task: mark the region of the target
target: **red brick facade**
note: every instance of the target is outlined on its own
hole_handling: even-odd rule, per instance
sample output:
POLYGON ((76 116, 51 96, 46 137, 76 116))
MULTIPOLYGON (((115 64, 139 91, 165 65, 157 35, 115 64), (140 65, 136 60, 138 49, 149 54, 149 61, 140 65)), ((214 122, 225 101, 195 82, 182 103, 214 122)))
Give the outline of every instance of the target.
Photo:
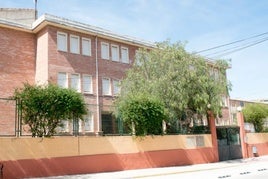
MULTIPOLYGON (((136 51, 141 47, 149 48, 153 48, 154 44, 132 38, 121 36, 105 30, 53 16, 48 15, 44 15, 34 22, 31 28, 21 27, 17 25, 5 23, 0 25, 0 54, 1 58, 0 65, 0 97, 6 98, 12 95, 15 88, 21 87, 24 82, 43 84, 50 83, 57 84, 59 79, 58 74, 62 73, 66 74, 68 87, 71 87, 73 75, 80 79, 78 80, 80 93, 83 93, 90 112, 93 127, 86 132, 94 134, 104 131, 102 130, 108 126, 102 126, 102 115, 106 116, 108 121, 107 125, 112 125, 112 131, 116 130, 116 123, 111 115, 112 107, 112 102, 114 98, 115 83, 123 79, 127 70, 129 69, 134 61, 136 51), (58 37, 60 33, 67 38, 67 50, 58 50, 58 37), (92 92, 88 93, 83 92, 83 80, 84 75, 91 79, 92 92), (85 55, 82 53, 83 49, 82 39, 88 39, 91 51, 91 55, 85 55), (71 37, 78 39, 78 53, 71 52, 71 37), (103 81, 104 77, 109 83, 111 92, 107 95, 103 95, 103 81), (108 59, 102 59, 102 45, 104 42, 109 48, 108 59), (114 47, 118 50, 118 61, 112 60, 112 51, 114 47), (122 61, 123 55, 123 49, 129 60, 128 63, 122 61)), ((225 119, 228 120, 229 112, 228 107, 222 111, 225 119)), ((82 129, 86 129, 86 124, 81 124, 82 129)))
POLYGON ((32 83, 34 82, 35 70, 35 53, 36 47, 35 42, 36 42, 34 34, 15 30, 7 28, 1 27, 0 30, 0 82, 0 98, 6 98, 12 96, 15 88, 22 86, 23 82, 27 82, 32 83))

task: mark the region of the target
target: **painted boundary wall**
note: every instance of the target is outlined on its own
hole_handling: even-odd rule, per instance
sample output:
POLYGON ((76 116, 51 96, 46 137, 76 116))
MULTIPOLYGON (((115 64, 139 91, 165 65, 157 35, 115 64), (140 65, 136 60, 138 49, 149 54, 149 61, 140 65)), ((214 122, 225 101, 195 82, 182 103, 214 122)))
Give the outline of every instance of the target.
POLYGON ((246 148, 247 157, 253 157, 265 155, 268 155, 268 133, 247 133, 246 136, 245 142, 247 147, 246 148), (257 150, 257 151, 253 151, 253 148, 256 148, 257 150), (258 152, 255 155, 253 154, 256 152, 258 152))
POLYGON ((130 136, 116 136, 94 137, 87 136, 79 137, 69 137, 39 138, 0 138, 0 163, 4 163, 3 178, 17 178, 36 177, 64 175, 116 171, 133 169, 172 166, 197 164, 202 163, 217 162, 216 151, 212 144, 211 134, 204 135, 181 135, 153 136, 142 138, 138 138, 130 136))

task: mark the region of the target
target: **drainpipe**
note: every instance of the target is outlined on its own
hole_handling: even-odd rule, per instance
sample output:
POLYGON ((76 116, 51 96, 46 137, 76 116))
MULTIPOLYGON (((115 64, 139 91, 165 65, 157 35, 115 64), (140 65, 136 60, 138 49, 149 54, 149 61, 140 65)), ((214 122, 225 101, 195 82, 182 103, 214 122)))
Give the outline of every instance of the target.
POLYGON ((96 34, 95 39, 95 59, 96 67, 95 65, 96 71, 96 103, 97 107, 96 105, 97 109, 97 130, 96 135, 98 136, 100 133, 100 111, 99 96, 99 74, 98 59, 98 38, 96 34))

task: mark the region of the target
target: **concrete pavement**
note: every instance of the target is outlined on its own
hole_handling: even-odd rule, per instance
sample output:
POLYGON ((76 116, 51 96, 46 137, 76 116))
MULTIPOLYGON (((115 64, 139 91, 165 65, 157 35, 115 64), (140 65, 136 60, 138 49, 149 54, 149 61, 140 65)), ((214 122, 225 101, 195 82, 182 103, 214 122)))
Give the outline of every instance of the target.
MULTIPOLYGON (((252 158, 226 161, 215 163, 202 164, 183 166, 156 168, 142 169, 113 172, 97 173, 92 174, 76 175, 69 176, 49 177, 46 178, 50 179, 85 179, 92 178, 96 179, 100 178, 103 179, 107 178, 111 179, 111 178, 115 179, 138 178, 171 178, 167 176, 177 175, 175 176, 177 176, 181 174, 198 174, 198 172, 205 171, 211 171, 215 170, 216 171, 220 169, 222 170, 223 169, 227 171, 230 170, 234 169, 236 167, 241 167, 245 166, 245 168, 251 164, 257 165, 261 166, 259 168, 263 170, 268 171, 268 156, 262 156, 260 157, 252 158)), ((226 174, 227 175, 222 174, 224 175, 217 177, 218 178, 226 178, 231 177, 226 174)))

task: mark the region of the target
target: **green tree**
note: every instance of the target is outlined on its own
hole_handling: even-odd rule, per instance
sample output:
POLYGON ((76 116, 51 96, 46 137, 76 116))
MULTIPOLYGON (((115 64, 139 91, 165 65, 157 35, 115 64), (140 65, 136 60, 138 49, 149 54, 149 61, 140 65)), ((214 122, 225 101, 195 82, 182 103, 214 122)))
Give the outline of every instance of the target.
POLYGON ((117 112, 130 129, 132 129, 132 133, 136 133, 134 134, 138 136, 151 135, 156 135, 163 134, 162 123, 166 118, 164 105, 161 101, 156 98, 146 94, 136 94, 134 95, 130 95, 126 100, 122 101, 121 100, 119 104, 117 104, 118 110, 117 112))
POLYGON ((256 132, 263 132, 264 130, 264 120, 267 116, 268 118, 268 107, 266 105, 260 104, 249 104, 245 106, 243 110, 243 114, 245 118, 245 122, 248 122, 253 124, 256 132))
POLYGON ((20 108, 22 115, 23 123, 29 125, 33 137, 48 137, 53 136, 56 132, 56 128, 60 126, 63 120, 68 120, 81 118, 82 120, 82 115, 87 113, 86 105, 83 99, 82 95, 70 89, 64 89, 57 86, 51 84, 44 86, 31 85, 26 83, 23 88, 16 89, 13 97, 21 102, 20 108))
POLYGON ((186 113, 205 115, 207 114, 208 106, 209 105, 214 114, 220 114, 221 108, 222 95, 227 94, 230 86, 227 81, 225 72, 228 65, 227 62, 221 60, 212 63, 201 57, 193 54, 187 53, 181 43, 172 44, 168 41, 158 44, 156 48, 149 50, 142 49, 138 51, 133 68, 128 71, 127 76, 123 81, 121 87, 121 93, 118 100, 126 100, 130 94, 143 93, 155 96, 163 102, 168 114, 170 120, 177 120, 181 121, 186 120, 191 116, 186 116, 186 113), (215 71, 212 73, 212 68, 215 71))

